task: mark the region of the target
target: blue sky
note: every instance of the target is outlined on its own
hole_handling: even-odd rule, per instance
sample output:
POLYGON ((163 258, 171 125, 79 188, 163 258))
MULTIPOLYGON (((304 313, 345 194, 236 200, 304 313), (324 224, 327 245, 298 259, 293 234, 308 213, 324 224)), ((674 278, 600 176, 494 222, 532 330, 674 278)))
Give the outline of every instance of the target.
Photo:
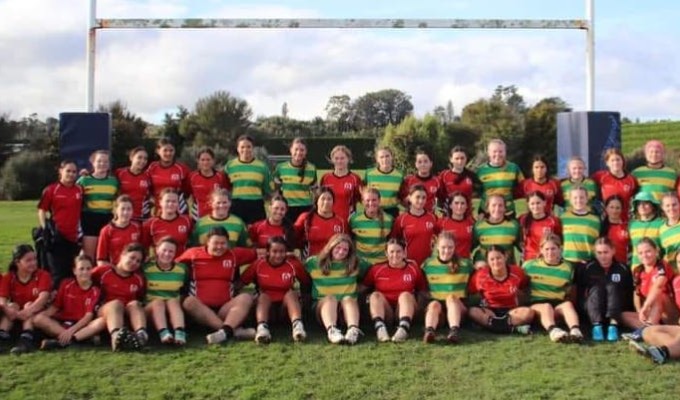
MULTIPOLYGON (((347 94, 354 98, 374 89, 397 88, 411 95, 419 116, 451 99, 458 113, 465 104, 490 95, 496 85, 516 84, 529 104, 553 95, 563 98, 576 109, 585 108, 585 33, 580 31, 378 30, 217 31, 100 31, 98 35, 96 103, 123 99, 132 111, 154 122, 180 104, 191 108, 197 99, 220 89, 248 100, 257 116, 279 114, 284 101, 288 103, 291 117, 304 118, 324 115, 324 107, 330 95, 347 94)), ((4 57, 0 65, 0 112, 19 118, 33 112, 49 117, 63 111, 81 111, 85 104, 85 30, 88 0, 0 0, 0 50, 4 57)), ((680 119, 680 55, 676 50, 680 41, 680 2, 668 0, 632 1, 596 0, 596 109, 621 111, 628 118, 655 119, 680 119)), ((98 18, 222 17, 283 18, 301 17, 332 18, 540 18, 575 19, 585 17, 585 2, 580 0, 546 1, 531 0, 391 1, 337 1, 99 0, 98 18)))

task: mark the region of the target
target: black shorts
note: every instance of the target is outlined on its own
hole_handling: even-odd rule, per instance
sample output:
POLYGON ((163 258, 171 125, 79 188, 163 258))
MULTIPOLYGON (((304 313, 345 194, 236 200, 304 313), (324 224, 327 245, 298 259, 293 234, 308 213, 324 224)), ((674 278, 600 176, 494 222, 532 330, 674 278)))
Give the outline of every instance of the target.
POLYGON ((486 308, 489 310, 494 313, 495 317, 498 318, 503 318, 507 316, 512 309, 510 308, 486 308))
POLYGON ((112 214, 107 213, 81 212, 81 225, 83 232, 84 236, 99 236, 101 229, 109 223, 112 219, 112 214))
POLYGON ((531 305, 542 304, 548 304, 552 306, 554 308, 567 301, 568 300, 545 300, 541 301, 536 301, 531 303, 531 305))
POLYGON ((253 200, 233 199, 230 211, 231 213, 240 217, 247 226, 255 222, 265 219, 266 215, 264 207, 264 199, 253 200))

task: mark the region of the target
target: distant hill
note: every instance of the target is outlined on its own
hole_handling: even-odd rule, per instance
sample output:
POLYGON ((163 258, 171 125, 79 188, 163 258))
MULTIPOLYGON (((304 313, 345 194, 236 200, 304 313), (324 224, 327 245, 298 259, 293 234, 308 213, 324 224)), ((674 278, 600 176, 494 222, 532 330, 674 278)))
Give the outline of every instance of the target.
POLYGON ((629 123, 622 125, 622 150, 624 154, 629 154, 633 151, 642 147, 646 141, 653 139, 661 140, 666 145, 666 149, 672 149, 680 152, 680 121, 674 121, 670 122, 629 123))

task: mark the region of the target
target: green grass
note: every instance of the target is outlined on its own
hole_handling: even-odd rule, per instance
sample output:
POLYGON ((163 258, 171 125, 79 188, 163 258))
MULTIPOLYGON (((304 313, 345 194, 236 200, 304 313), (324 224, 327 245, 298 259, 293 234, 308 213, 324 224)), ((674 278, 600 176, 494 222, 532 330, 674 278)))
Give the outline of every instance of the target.
POLYGON ((667 149, 671 149, 680 150, 680 121, 675 121, 671 122, 654 122, 646 123, 622 124, 622 151, 627 154, 641 147, 649 140, 656 139, 661 141, 666 145, 667 149))
MULTIPOLYGON (((71 349, 50 353, 38 352, 18 357, 0 354, 0 399, 46 398, 67 399, 149 398, 154 399, 252 399, 275 398, 302 399, 449 399, 453 398, 496 399, 524 398, 567 399, 613 398, 622 399, 668 399, 678 395, 677 378, 680 373, 680 362, 658 367, 630 352, 623 343, 592 345, 561 345, 550 343, 544 333, 529 337, 491 335, 472 328, 464 328, 462 344, 457 346, 423 345, 419 339, 422 333, 421 322, 413 331, 413 338, 405 344, 376 344, 373 330, 364 325, 367 336, 355 348, 328 345, 315 322, 307 321, 307 328, 312 335, 306 344, 292 344, 287 326, 274 329, 274 343, 268 346, 258 346, 250 342, 239 342, 219 347, 207 347, 203 340, 204 331, 192 329, 187 349, 163 349, 155 343, 145 354, 112 354, 107 347, 71 349)), ((0 258, 6 266, 12 245, 29 240, 29 230, 35 223, 35 201, 25 202, 0 202, 1 243, 0 258)))

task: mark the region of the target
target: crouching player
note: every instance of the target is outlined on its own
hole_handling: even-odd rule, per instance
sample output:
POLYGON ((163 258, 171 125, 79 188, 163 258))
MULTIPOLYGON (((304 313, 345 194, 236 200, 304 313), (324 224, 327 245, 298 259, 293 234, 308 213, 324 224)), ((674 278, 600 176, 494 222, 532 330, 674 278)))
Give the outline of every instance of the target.
POLYGON ((522 269, 514 265, 508 265, 506 255, 502 247, 493 244, 487 249, 486 259, 487 265, 476 271, 470 280, 469 291, 470 295, 478 293, 482 296, 480 306, 471 307, 469 313, 471 319, 483 327, 495 333, 510 333, 514 332, 522 334, 531 334, 530 325, 536 313, 528 307, 520 306, 519 297, 527 288, 528 280, 522 269))
POLYGON ((271 334, 269 328, 270 315, 274 306, 274 313, 280 316, 287 314, 292 324, 292 337, 295 342, 303 342, 307 336, 302 319, 302 313, 299 294, 293 287, 297 280, 300 284, 303 292, 307 292, 311 281, 302 264, 296 257, 287 255, 287 247, 285 238, 275 235, 268 240, 265 258, 258 259, 246 269, 241 278, 241 282, 245 285, 255 282, 258 293, 256 304, 256 314, 257 326, 255 340, 258 343, 268 344, 271 340, 271 334))
POLYGON ((114 265, 105 265, 96 267, 92 274, 94 282, 98 284, 102 293, 102 305, 99 309, 97 315, 102 318, 111 337, 111 347, 114 352, 121 349, 140 350, 145 346, 148 340, 148 335, 146 331, 146 318, 142 303, 144 297, 145 281, 139 270, 144 260, 144 247, 137 243, 131 243, 124 247, 118 263, 114 265), (132 332, 125 326, 126 316, 129 321, 132 332))
POLYGON ((455 255, 455 243, 453 234, 449 232, 443 232, 438 237, 436 247, 437 253, 424 262, 422 268, 428 282, 429 292, 432 299, 428 304, 425 317, 425 333, 422 340, 426 343, 432 343, 436 337, 436 329, 439 324, 440 318, 445 315, 449 326, 449 330, 446 339, 449 343, 457 343, 460 338, 460 325, 463 316, 468 312, 462 301, 466 296, 468 282, 473 270, 471 262, 465 258, 460 258, 455 255))
POLYGON ((223 227, 218 226, 210 229, 207 235, 207 241, 205 246, 190 248, 177 258, 176 262, 183 263, 190 267, 190 286, 189 295, 183 300, 182 305, 187 314, 198 323, 215 330, 206 336, 207 344, 218 344, 227 341, 235 336, 240 336, 237 330, 246 318, 253 303, 253 296, 245 292, 234 296, 234 284, 238 281, 239 273, 239 267, 255 261, 257 254, 255 249, 241 248, 228 249, 228 231, 223 227))
POLYGON ((73 343, 79 343, 91 338, 106 328, 102 319, 95 320, 94 316, 100 299, 101 292, 99 288, 94 285, 92 279, 93 261, 88 255, 80 255, 75 258, 73 270, 74 277, 62 281, 54 301, 46 310, 36 316, 34 320, 35 326, 44 332, 49 338, 42 340, 40 350, 46 350, 57 349, 66 347, 73 343))
POLYGON ((180 299, 180 289, 184 286, 187 276, 187 265, 174 261, 179 244, 170 236, 160 239, 155 248, 156 259, 146 263, 143 268, 146 281, 146 302, 145 311, 152 320, 157 331, 161 344, 175 344, 181 346, 186 343, 185 321, 180 299), (172 327, 172 332, 168 326, 168 316, 172 327))

